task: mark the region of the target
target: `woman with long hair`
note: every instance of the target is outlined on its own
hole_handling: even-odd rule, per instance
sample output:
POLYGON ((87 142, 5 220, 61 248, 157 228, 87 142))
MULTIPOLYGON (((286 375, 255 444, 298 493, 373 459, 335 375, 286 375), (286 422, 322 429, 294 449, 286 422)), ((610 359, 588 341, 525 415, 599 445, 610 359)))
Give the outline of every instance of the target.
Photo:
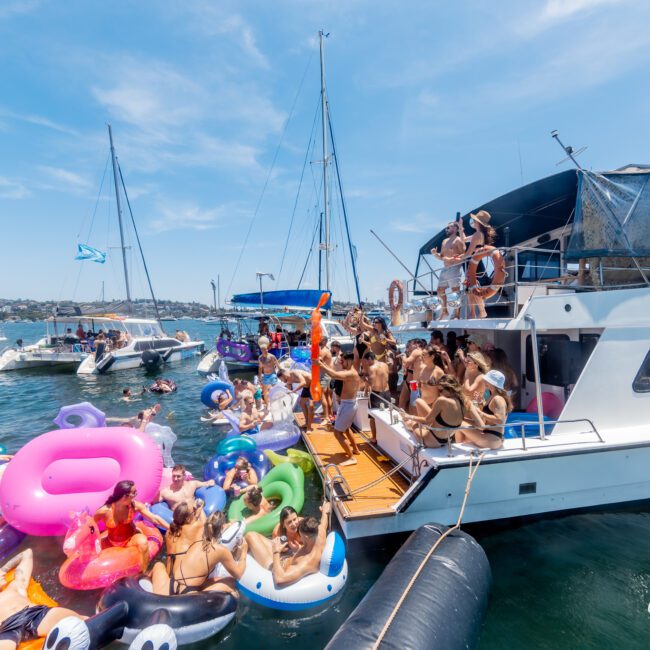
MULTIPOLYGON (((470 218, 469 225, 474 231, 469 240, 469 244, 465 256, 466 258, 470 258, 484 246, 491 246, 494 242, 496 238, 496 231, 490 224, 491 216, 486 210, 480 210, 475 214, 470 214, 470 218)), ((484 304, 484 299, 475 295, 472 291, 468 292, 470 317, 481 318, 487 317, 484 304)))
POLYGON ((112 495, 108 497, 104 505, 95 512, 94 518, 98 523, 103 522, 108 532, 102 543, 106 547, 114 546, 119 547, 136 546, 141 555, 141 570, 146 572, 149 562, 149 549, 147 537, 141 533, 134 521, 137 512, 157 526, 167 529, 168 525, 166 521, 153 513, 142 503, 135 500, 137 489, 134 482, 129 480, 122 480, 115 485, 112 495))
POLYGON ((468 442, 480 448, 497 449, 503 445, 504 427, 508 414, 513 410, 509 395, 504 389, 505 377, 499 370, 489 370, 484 377, 484 383, 488 394, 481 412, 475 414, 473 425, 479 427, 471 429, 464 429, 458 432, 456 438, 456 442, 468 442))
POLYGON ((501 348, 495 348, 490 350, 486 353, 491 362, 491 368, 499 371, 503 373, 505 377, 505 381, 504 388, 509 395, 512 402, 514 403, 519 386, 518 376, 510 364, 506 352, 501 348))
POLYGON ((246 566, 247 543, 243 539, 234 554, 220 543, 225 523, 225 515, 221 512, 215 512, 202 523, 202 535, 188 546, 185 551, 176 553, 168 570, 162 562, 158 562, 154 565, 151 576, 154 593, 164 595, 176 595, 208 590, 229 592, 236 596, 237 594, 234 581, 239 580, 243 574, 246 566), (219 563, 228 575, 220 571, 220 577, 211 580, 210 575, 219 563))
POLYGON ((381 317, 376 317, 371 324, 362 323, 361 325, 367 336, 370 348, 378 361, 386 361, 387 350, 397 346, 397 344, 392 334, 388 329, 385 319, 381 317))
POLYGON ((418 386, 420 397, 416 399, 415 404, 416 414, 419 416, 426 416, 429 412, 440 395, 440 389, 438 385, 439 380, 445 375, 444 365, 440 352, 430 345, 423 350, 422 355, 423 366, 418 381, 418 386))
POLYGON ((276 526, 273 531, 272 537, 286 537, 289 548, 292 552, 298 551, 302 544, 298 529, 302 519, 297 512, 292 506, 286 506, 281 510, 279 522, 276 526))
POLYGON ((460 349, 458 354, 464 366, 462 385, 463 392, 467 400, 473 403, 479 409, 482 407, 484 399, 484 375, 490 368, 488 360, 479 352, 470 352, 465 355, 460 349))

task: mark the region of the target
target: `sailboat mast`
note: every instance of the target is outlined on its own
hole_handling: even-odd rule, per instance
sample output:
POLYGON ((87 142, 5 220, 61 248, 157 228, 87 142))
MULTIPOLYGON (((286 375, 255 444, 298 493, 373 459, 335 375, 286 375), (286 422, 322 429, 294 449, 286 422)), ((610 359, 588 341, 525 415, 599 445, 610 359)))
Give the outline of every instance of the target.
POLYGON ((132 307, 126 253, 121 204, 119 191, 118 170, 113 141, 111 125, 107 124, 109 135, 115 189, 119 228, 125 282, 126 288, 127 310, 130 314, 132 307))
MULTIPOLYGON (((321 77, 322 129, 323 169, 323 189, 324 211, 325 251, 325 272, 326 284, 325 289, 330 292, 330 223, 328 185, 328 145, 329 139, 328 132, 327 101, 325 79, 324 52, 324 32, 319 30, 320 44, 320 61, 321 77)), ((328 317, 331 317, 331 310, 328 310, 328 317)))

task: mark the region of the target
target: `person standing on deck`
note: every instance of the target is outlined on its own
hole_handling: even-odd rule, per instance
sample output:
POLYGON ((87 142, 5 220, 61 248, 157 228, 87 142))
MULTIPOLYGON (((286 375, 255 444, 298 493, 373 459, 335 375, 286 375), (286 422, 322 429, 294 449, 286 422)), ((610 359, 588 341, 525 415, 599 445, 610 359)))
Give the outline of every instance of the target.
POLYGON ((441 320, 457 318, 457 310, 448 313, 446 289, 450 289, 459 294, 461 285, 461 271, 462 265, 458 260, 465 252, 465 236, 460 215, 457 220, 449 222, 446 227, 447 237, 442 241, 440 254, 435 247, 431 251, 431 255, 443 262, 444 268, 440 271, 437 292, 442 304, 441 320))
MULTIPOLYGON (((321 401, 323 412, 323 421, 328 424, 330 421, 332 410, 332 393, 330 387, 330 378, 324 373, 320 378, 320 383, 322 391, 321 401)), ((333 366, 333 359, 332 354, 327 344, 329 339, 325 336, 323 336, 319 344, 319 360, 329 366, 333 366)))
POLYGON ((267 409, 269 405, 269 392, 271 387, 277 384, 278 379, 277 372, 279 365, 278 359, 273 355, 268 353, 268 344, 260 344, 261 353, 258 359, 258 375, 262 387, 263 399, 267 409))
MULTIPOLYGON (((365 390, 369 397, 369 407, 372 409, 384 408, 386 403, 391 404, 391 393, 389 389, 389 368, 386 362, 377 360, 375 355, 372 351, 367 351, 362 358, 362 376, 365 381, 365 390)), ((369 419, 372 435, 371 442, 376 443, 376 431, 375 420, 373 416, 369 414, 369 419)))
POLYGON ((340 403, 334 427, 335 436, 341 443, 348 459, 339 464, 343 466, 358 464, 354 456, 360 454, 351 428, 357 409, 357 397, 361 381, 358 373, 354 366, 354 354, 350 352, 342 355, 342 371, 337 371, 330 366, 319 361, 313 363, 320 365, 321 369, 334 379, 340 379, 343 383, 340 403))

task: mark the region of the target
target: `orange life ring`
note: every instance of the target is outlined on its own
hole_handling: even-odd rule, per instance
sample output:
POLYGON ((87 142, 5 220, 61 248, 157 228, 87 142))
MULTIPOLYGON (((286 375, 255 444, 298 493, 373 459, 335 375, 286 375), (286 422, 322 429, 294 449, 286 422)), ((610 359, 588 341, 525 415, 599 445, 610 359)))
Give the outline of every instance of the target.
POLYGON ((504 283, 506 278, 506 274, 505 261, 504 257, 498 249, 492 246, 485 246, 473 255, 468 264, 466 282, 468 290, 474 295, 480 298, 485 299, 492 297, 497 293, 504 283), (479 262, 486 257, 491 257, 494 265, 494 272, 489 286, 481 286, 477 280, 477 271, 479 262))
POLYGON ((389 303, 391 310, 396 311, 400 311, 403 305, 404 294, 404 290, 403 283, 399 280, 393 280, 390 285, 389 290, 389 303), (395 303, 395 291, 397 291, 398 297, 395 303))

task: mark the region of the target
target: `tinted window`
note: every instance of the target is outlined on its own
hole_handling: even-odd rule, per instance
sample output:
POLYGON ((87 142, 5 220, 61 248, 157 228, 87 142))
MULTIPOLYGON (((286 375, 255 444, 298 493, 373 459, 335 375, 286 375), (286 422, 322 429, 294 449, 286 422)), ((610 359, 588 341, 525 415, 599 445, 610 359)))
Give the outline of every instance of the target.
POLYGON ((633 390, 636 392, 650 392, 650 352, 648 352, 633 382, 633 390))
MULTIPOLYGON (((523 251, 518 254, 518 278, 520 281, 529 282, 547 279, 556 278, 560 276, 560 253, 555 253, 528 251, 523 251)), ((557 239, 544 244, 544 248, 551 250, 558 244, 557 239)))
MULTIPOLYGON (((539 335, 538 340, 541 383, 551 385, 564 387, 576 383, 595 345, 594 339, 591 335, 578 342, 569 340, 568 335, 539 335)), ((531 339, 529 335, 526 341, 526 377, 528 381, 535 382, 531 339)))

